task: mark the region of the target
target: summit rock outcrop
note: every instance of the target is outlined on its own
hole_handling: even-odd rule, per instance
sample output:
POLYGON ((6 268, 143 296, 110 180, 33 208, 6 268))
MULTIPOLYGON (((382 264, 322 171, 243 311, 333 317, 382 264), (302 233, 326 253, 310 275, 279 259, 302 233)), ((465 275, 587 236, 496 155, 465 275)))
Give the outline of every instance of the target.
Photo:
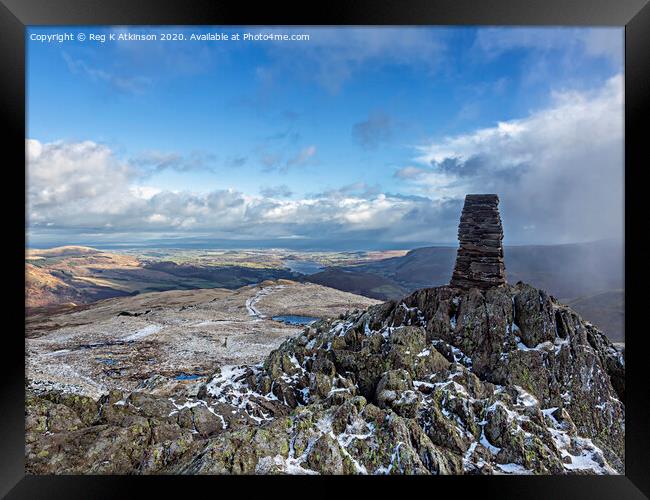
POLYGON ((210 379, 185 393, 165 398, 139 390, 129 393, 114 391, 98 400, 55 392, 27 393, 27 468, 30 473, 336 474, 624 474, 625 452, 624 357, 602 333, 544 292, 522 283, 486 290, 442 287, 421 290, 407 297, 315 323, 282 344, 258 366, 220 366, 210 379))

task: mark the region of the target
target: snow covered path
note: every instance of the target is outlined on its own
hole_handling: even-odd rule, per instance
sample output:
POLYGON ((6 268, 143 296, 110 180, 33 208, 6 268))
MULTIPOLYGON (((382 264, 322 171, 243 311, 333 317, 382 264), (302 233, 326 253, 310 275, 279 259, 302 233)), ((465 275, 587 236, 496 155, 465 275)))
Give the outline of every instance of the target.
POLYGON ((261 289, 252 297, 246 300, 246 308, 248 312, 249 316, 253 316, 261 320, 267 318, 264 314, 256 308, 256 304, 264 297, 272 293, 277 290, 285 288, 285 285, 277 285, 275 286, 265 287, 261 289))

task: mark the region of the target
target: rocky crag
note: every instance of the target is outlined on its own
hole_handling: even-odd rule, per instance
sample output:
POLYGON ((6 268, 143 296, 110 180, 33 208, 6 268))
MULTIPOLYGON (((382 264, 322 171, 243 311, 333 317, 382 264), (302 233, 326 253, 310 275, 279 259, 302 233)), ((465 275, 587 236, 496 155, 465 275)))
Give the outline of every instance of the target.
POLYGON ((27 469, 30 473, 331 474, 611 474, 624 472, 624 359, 604 334, 543 291, 523 283, 492 286, 446 286, 420 290, 406 297, 317 322, 284 343, 257 366, 219 367, 208 382, 188 386, 186 391, 168 398, 155 395, 146 384, 131 394, 113 391, 97 399, 58 392, 27 392, 27 469))

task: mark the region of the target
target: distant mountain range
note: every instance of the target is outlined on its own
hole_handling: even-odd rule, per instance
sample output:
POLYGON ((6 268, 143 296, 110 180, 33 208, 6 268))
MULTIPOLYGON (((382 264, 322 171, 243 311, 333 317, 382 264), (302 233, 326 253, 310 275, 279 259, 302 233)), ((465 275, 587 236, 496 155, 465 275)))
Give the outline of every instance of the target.
MULTIPOLYGON (((306 281, 379 300, 398 299, 418 289, 448 284, 456 256, 456 247, 442 246, 417 248, 402 256, 380 259, 358 265, 334 266, 327 264, 324 270, 314 274, 304 274, 288 269, 281 258, 259 265, 254 262, 243 265, 222 265, 209 259, 174 262, 99 250, 89 247, 68 246, 44 250, 26 250, 26 303, 29 309, 70 307, 112 297, 130 295, 146 292, 180 289, 215 288, 233 289, 271 279, 288 279, 306 281)), ((521 281, 546 290, 561 301, 569 305, 608 334, 613 341, 623 341, 624 299, 623 245, 610 239, 591 243, 557 245, 505 246, 506 273, 509 284, 521 281)))

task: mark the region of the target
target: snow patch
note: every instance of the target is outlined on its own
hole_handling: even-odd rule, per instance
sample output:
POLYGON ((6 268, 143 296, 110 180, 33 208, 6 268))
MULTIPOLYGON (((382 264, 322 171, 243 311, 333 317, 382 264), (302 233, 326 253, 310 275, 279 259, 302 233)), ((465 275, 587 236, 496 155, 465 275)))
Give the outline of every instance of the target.
POLYGON ((132 334, 121 339, 124 341, 132 341, 139 340, 157 333, 161 331, 164 328, 160 325, 156 324, 151 324, 137 331, 132 334))

